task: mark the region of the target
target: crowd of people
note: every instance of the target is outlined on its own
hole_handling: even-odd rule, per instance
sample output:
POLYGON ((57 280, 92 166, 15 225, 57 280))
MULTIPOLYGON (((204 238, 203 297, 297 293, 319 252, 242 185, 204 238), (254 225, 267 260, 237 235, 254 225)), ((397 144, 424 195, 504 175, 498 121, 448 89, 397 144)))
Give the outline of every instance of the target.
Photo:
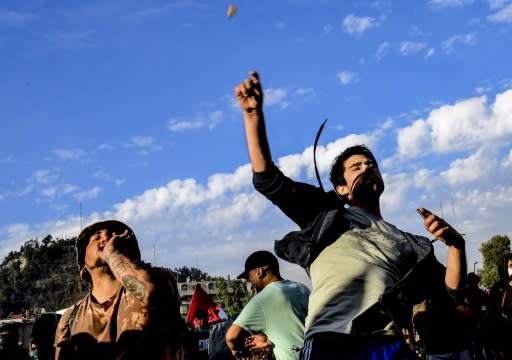
MULTIPOLYGON (((296 181, 286 175, 274 164, 267 135, 263 107, 264 95, 258 73, 252 72, 234 91, 242 111, 249 157, 252 166, 254 188, 276 206, 298 226, 298 230, 289 233, 274 243, 274 252, 256 251, 248 256, 239 278, 247 281, 257 293, 235 318, 213 326, 209 324, 206 309, 198 309, 194 315, 198 327, 192 330, 180 315, 180 295, 172 272, 143 263, 135 234, 129 226, 117 220, 102 221, 86 227, 77 238, 77 257, 80 278, 91 283, 91 292, 66 310, 56 326, 53 344, 56 350, 37 359, 154 359, 187 360, 226 359, 329 360, 333 359, 376 360, 441 359, 504 360, 512 358, 512 255, 504 254, 498 265, 500 280, 488 293, 479 288, 479 276, 466 270, 465 240, 450 224, 425 208, 419 207, 425 230, 436 239, 446 244, 446 266, 437 261, 430 238, 409 233, 386 221, 381 214, 380 198, 385 188, 377 160, 365 145, 355 145, 344 150, 335 158, 330 172, 331 190, 296 181), (311 290, 302 284, 282 278, 276 256, 305 268, 311 280, 311 290)), ((16 359, 13 335, 2 329, 0 359, 16 359)))

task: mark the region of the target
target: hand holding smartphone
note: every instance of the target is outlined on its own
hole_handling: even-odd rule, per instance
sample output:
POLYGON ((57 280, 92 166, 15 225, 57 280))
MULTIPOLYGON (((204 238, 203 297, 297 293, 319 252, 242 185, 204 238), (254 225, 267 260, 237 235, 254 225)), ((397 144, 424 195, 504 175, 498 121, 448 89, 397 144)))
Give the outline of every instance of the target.
MULTIPOLYGON (((417 211, 420 216, 424 219, 425 219, 432 214, 430 211, 424 208, 418 208, 417 211)), ((434 241, 439 240, 441 241, 447 245, 451 245, 445 239, 441 238, 436 238, 432 240, 431 239, 431 243, 436 242, 434 241)))

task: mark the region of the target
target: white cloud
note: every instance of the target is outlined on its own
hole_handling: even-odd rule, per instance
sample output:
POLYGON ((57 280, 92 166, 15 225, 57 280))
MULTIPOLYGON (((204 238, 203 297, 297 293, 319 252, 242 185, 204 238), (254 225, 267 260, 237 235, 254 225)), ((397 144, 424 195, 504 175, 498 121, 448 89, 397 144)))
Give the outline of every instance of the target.
POLYGON ((397 134, 398 152, 401 156, 414 157, 425 152, 425 150, 430 144, 429 133, 430 129, 428 125, 424 120, 420 119, 415 121, 415 122, 406 128, 398 129, 397 134))
POLYGON ((502 165, 504 168, 512 168, 512 150, 510 150, 507 157, 506 158, 503 162, 502 165))
POLYGON ((53 199, 57 196, 57 187, 48 187, 50 188, 46 188, 40 191, 41 195, 48 198, 53 199))
POLYGON ((359 76, 357 73, 349 71, 341 71, 336 74, 336 76, 342 85, 346 85, 355 83, 359 82, 359 76))
POLYGON ((33 175, 35 182, 42 184, 48 184, 54 182, 58 177, 58 176, 55 171, 56 170, 48 169, 43 169, 35 172, 33 175))
POLYGON ((92 199, 97 198, 98 194, 102 191, 102 188, 97 186, 96 186, 92 188, 91 189, 75 193, 74 196, 75 199, 81 200, 92 199))
POLYGON ((442 153, 465 150, 479 146, 488 142, 495 142, 512 135, 512 89, 497 95, 493 104, 487 105, 487 97, 483 96, 462 100, 452 105, 445 105, 431 111, 427 120, 417 120, 409 126, 398 130, 398 152, 399 156, 411 157, 432 151, 442 153))
POLYGON ((430 0, 430 4, 436 7, 444 8, 447 7, 462 7, 467 5, 471 5, 474 1, 475 0, 430 0))
POLYGON ((206 126, 205 122, 202 120, 196 120, 188 121, 180 120, 180 118, 173 118, 169 120, 168 125, 168 129, 173 132, 179 132, 188 130, 201 128, 206 126))
POLYGON ((295 94, 299 96, 310 96, 314 94, 314 89, 312 88, 298 88, 295 90, 295 94))
POLYGON ((488 0, 488 2, 490 6, 491 9, 496 9, 501 8, 510 0, 488 0))
POLYGON ((77 159, 83 156, 85 152, 81 149, 77 148, 69 149, 64 149, 60 148, 53 150, 53 152, 59 159, 66 160, 77 159))
POLYGON ((427 54, 424 56, 428 58, 433 56, 435 52, 435 49, 433 48, 429 48, 426 53, 427 54))
POLYGON ((500 83, 503 87, 503 88, 508 89, 512 89, 512 79, 503 79, 505 80, 501 80, 500 83))
POLYGON ((169 119, 168 124, 168 129, 172 132, 181 132, 195 129, 206 128, 212 131, 223 119, 223 111, 214 111, 205 115, 201 113, 191 120, 184 120, 183 118, 177 117, 169 119))
POLYGON ((289 102, 286 99, 288 95, 288 90, 283 88, 269 88, 265 89, 265 105, 268 106, 272 106, 277 105, 283 109, 287 108, 289 106, 289 102))
POLYGON ((42 189, 40 193, 41 193, 41 195, 51 200, 70 194, 78 190, 78 187, 74 185, 68 184, 58 184, 60 185, 56 185, 42 189))
POLYGON ((470 45, 474 45, 476 41, 475 34, 473 33, 468 33, 466 34, 461 34, 453 36, 449 38, 441 43, 441 47, 445 52, 450 53, 454 52, 456 44, 460 44, 469 46, 470 45))
POLYGON ((134 147, 139 149, 138 154, 141 155, 146 155, 150 153, 151 152, 159 151, 162 149, 160 145, 155 144, 154 138, 150 136, 135 136, 130 139, 130 143, 129 143, 125 146, 130 147, 134 147))
POLYGON ((332 32, 333 28, 334 27, 330 24, 326 24, 323 28, 324 35, 325 34, 330 34, 332 32))
POLYGON ((373 27, 377 26, 376 19, 372 17, 360 17, 350 14, 343 19, 342 25, 345 31, 350 34, 361 34, 373 27))
POLYGON ((97 148, 97 150, 101 151, 112 150, 113 148, 113 146, 109 144, 107 144, 103 143, 105 144, 100 144, 97 148))
POLYGON ((69 194, 75 192, 78 188, 77 186, 70 184, 62 184, 60 188, 60 192, 65 195, 65 194, 69 194))
POLYGON ((132 145, 137 146, 144 147, 148 147, 153 146, 154 139, 150 136, 134 136, 136 137, 132 137, 131 142, 132 145))
POLYGON ((386 190, 382 198, 382 207, 389 211, 395 212, 399 210, 403 205, 408 189, 415 185, 413 181, 414 178, 410 176, 410 174, 401 173, 393 175, 386 174, 383 174, 383 179, 385 183, 386 190))
POLYGON ((116 178, 111 174, 103 170, 97 170, 93 175, 94 178, 100 179, 104 181, 113 183, 117 186, 123 184, 126 180, 122 178, 116 178))
MULTIPOLYGON (((489 149, 484 147, 480 149, 475 153, 464 159, 458 159, 451 163, 448 170, 441 172, 441 175, 447 183, 453 186, 460 184, 479 180, 480 181, 486 181, 486 178, 492 178, 492 175, 497 166, 494 156, 489 155, 489 149)), ((491 155, 494 153, 490 152, 491 155)))
POLYGON ((492 89, 489 87, 477 87, 476 86, 475 91, 478 95, 481 95, 489 92, 492 89))
POLYGON ((385 42, 381 43, 377 49, 376 54, 377 55, 375 55, 378 60, 381 60, 387 53, 389 48, 389 44, 386 40, 385 42))
POLYGON ((426 43, 420 42, 404 41, 400 43, 399 50, 401 54, 405 56, 420 52, 422 50, 427 47, 426 43))
POLYGON ((499 10, 499 11, 492 15, 488 16, 488 20, 492 22, 497 22, 512 23, 512 4, 508 4, 507 6, 499 10))

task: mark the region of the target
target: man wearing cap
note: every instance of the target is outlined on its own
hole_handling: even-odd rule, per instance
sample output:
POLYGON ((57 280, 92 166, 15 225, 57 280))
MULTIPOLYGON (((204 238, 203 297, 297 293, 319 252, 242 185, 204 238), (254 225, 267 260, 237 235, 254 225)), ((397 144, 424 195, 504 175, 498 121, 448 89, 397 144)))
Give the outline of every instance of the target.
POLYGON ((76 359, 178 359, 181 349, 179 342, 179 334, 184 323, 179 314, 180 301, 176 285, 176 280, 170 272, 160 268, 153 268, 141 261, 140 252, 135 234, 126 224, 115 220, 110 220, 92 224, 83 230, 78 237, 76 245, 79 268, 81 278, 91 283, 91 291, 81 300, 66 310, 59 322, 56 332, 55 343, 57 360, 76 359))
POLYGON ((271 253, 267 251, 256 251, 246 259, 244 272, 237 277, 246 279, 257 292, 245 307, 229 329, 226 335, 226 341, 234 356, 241 359, 252 350, 272 345, 276 360, 290 359, 295 360, 299 358, 299 351, 303 343, 304 323, 307 312, 309 289, 303 284, 283 279, 280 274, 277 258, 271 253))

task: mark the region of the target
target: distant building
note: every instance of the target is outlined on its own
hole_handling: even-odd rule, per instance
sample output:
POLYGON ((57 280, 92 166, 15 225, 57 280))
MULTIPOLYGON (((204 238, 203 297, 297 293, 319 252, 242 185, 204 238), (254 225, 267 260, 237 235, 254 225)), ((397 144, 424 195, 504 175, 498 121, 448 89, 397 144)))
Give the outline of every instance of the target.
POLYGON ((11 314, 8 318, 4 319, 0 319, 0 327, 6 324, 15 324, 18 330, 19 339, 18 340, 18 344, 24 348, 28 350, 30 349, 32 330, 37 319, 41 316, 45 314, 55 314, 46 312, 44 308, 37 308, 25 311, 24 314, 11 314))
MULTIPOLYGON (((182 304, 180 310, 181 315, 185 318, 187 317, 195 286, 199 284, 204 291, 210 296, 213 301, 219 305, 222 309, 226 309, 227 307, 219 297, 219 291, 215 284, 215 280, 210 280, 195 281, 179 282, 177 283, 180 296, 182 300, 182 304)), ((244 291, 249 292, 250 290, 250 285, 244 280, 242 280, 242 286, 244 291)), ((227 287, 228 293, 232 294, 234 291, 229 284, 229 280, 224 280, 227 287)), ((247 303, 247 299, 245 298, 241 300, 244 305, 247 303)))
POLYGON ((6 324, 15 324, 18 330, 18 344, 27 350, 30 348, 31 335, 33 326, 35 322, 35 318, 14 317, 7 319, 0 319, 0 327, 6 324))

